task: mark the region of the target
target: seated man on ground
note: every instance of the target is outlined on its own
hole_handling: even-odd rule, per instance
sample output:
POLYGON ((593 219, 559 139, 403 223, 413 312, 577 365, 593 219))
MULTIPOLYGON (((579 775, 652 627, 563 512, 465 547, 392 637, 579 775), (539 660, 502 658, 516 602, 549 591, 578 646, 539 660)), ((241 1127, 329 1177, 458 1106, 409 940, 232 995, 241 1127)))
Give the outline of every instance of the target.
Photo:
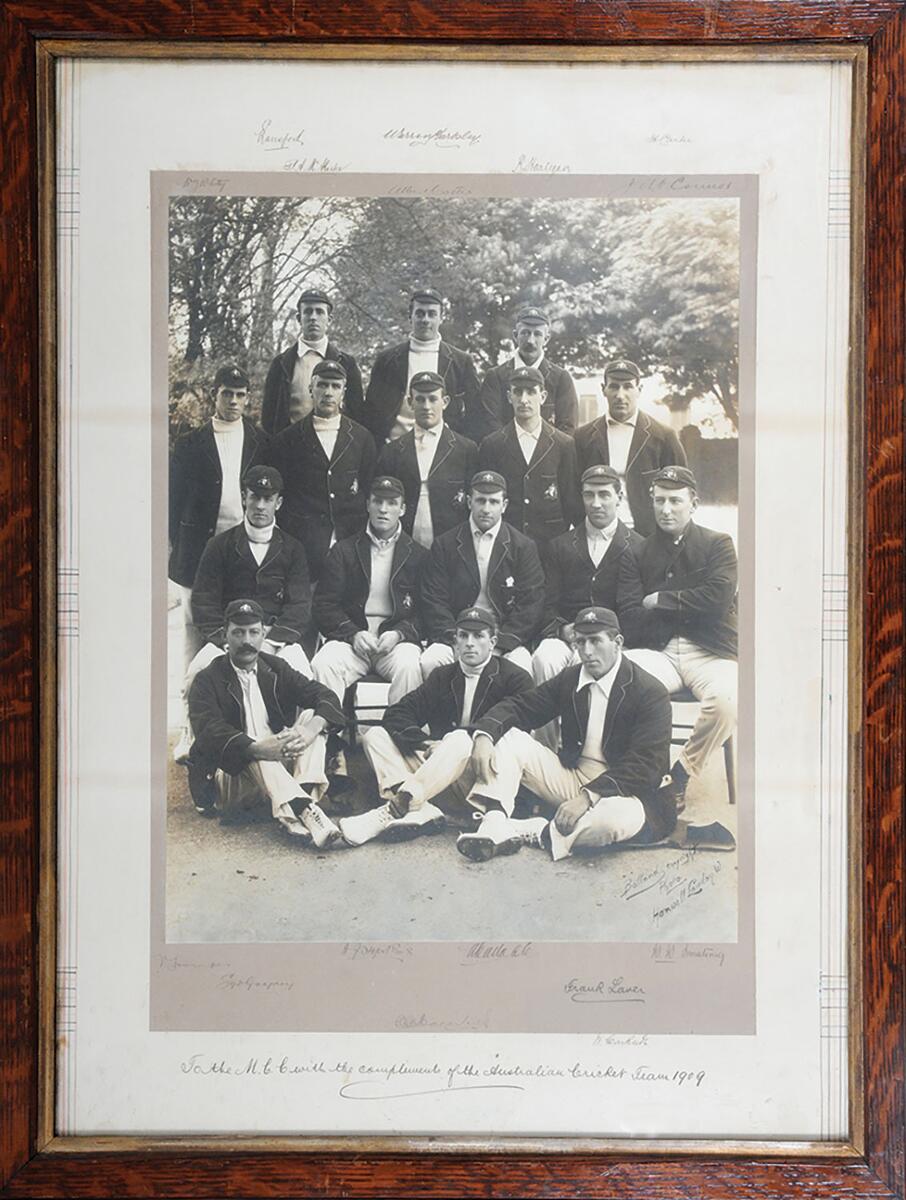
POLYGON ((500 702, 477 723, 472 755, 475 782, 469 802, 486 812, 476 830, 459 836, 456 847, 465 856, 478 861, 515 852, 525 843, 547 848, 556 861, 581 848, 601 848, 622 842, 651 843, 671 835, 677 820, 673 794, 660 786, 669 761, 671 709, 665 687, 623 655, 619 620, 611 610, 592 606, 576 615, 575 630, 580 665, 566 668, 561 674, 525 694, 500 702), (512 816, 518 788, 522 783, 553 810, 553 819, 514 820, 512 816), (561 721, 562 745, 559 755, 534 739, 528 732, 556 719, 561 721))
POLYGON ((470 765, 473 725, 500 700, 531 690, 533 680, 521 667, 493 655, 497 640, 497 619, 492 612, 475 607, 461 611, 456 620, 454 648, 456 662, 434 669, 427 681, 386 710, 382 727, 374 726, 363 735, 365 754, 374 770, 383 804, 358 816, 341 820, 340 827, 346 842, 358 846, 376 837, 399 841, 438 829, 445 819, 443 809, 451 803, 462 803, 474 783, 470 765))
POLYGON ((239 599, 230 603, 225 614, 227 654, 217 658, 197 674, 189 693, 189 709, 195 740, 189 764, 189 784, 196 810, 203 815, 234 812, 264 800, 283 829, 321 847, 335 839, 340 831, 318 806, 329 786, 325 770, 327 730, 343 728, 344 719, 336 696, 324 686, 305 677, 276 656, 261 652, 265 637, 264 612, 255 600, 239 599))

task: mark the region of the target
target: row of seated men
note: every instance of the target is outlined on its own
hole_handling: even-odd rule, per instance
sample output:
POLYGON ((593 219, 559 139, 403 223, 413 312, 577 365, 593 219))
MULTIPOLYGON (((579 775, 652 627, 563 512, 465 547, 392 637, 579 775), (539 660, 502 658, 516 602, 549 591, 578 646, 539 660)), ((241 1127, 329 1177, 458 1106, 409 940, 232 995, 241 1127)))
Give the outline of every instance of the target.
MULTIPOLYGON (((612 466, 588 467, 582 477, 583 522, 543 547, 546 573, 536 544, 503 520, 508 504, 507 481, 498 472, 478 471, 466 493, 469 519, 435 539, 429 552, 404 531, 405 486, 393 476, 376 476, 367 492, 367 528, 334 544, 315 588, 311 616, 323 642, 310 664, 302 644, 311 633, 304 550, 274 522, 281 505, 283 481, 276 468, 254 467, 244 476, 242 524, 214 538, 204 551, 192 594, 192 610, 208 640, 189 668, 187 686, 194 744, 205 744, 197 723, 209 720, 194 700, 201 681, 212 671, 224 672, 230 644, 229 614, 238 603, 253 605, 268 647, 300 679, 312 676, 342 715, 346 688, 372 671, 390 681, 391 712, 429 684, 438 670, 471 676, 461 651, 459 623, 464 612, 490 614, 492 643, 478 675, 497 657, 539 689, 590 662, 582 654, 581 614, 592 610, 610 613, 608 633, 622 655, 623 633, 633 647, 625 655, 663 696, 688 686, 702 703, 697 723, 659 791, 681 807, 687 782, 734 731, 736 708, 736 557, 731 538, 694 524, 698 488, 689 468, 669 465, 653 475, 649 490, 656 531, 645 540, 616 517, 622 482, 612 466)), ((519 728, 551 752, 565 735, 559 710, 538 723, 521 714, 519 728)), ((188 755, 198 793, 199 760, 186 744, 178 757, 188 755)), ((204 779, 228 768, 205 759, 204 779)), ((468 734, 475 714, 463 712, 460 728, 468 734)))
MULTIPOLYGON (((638 410, 641 371, 627 359, 611 362, 605 370, 606 415, 576 430, 576 390, 567 372, 549 363, 544 352, 550 326, 539 309, 522 310, 517 321, 515 358, 489 371, 480 390, 471 359, 440 341, 418 341, 422 319, 436 332, 441 309, 437 293, 423 292, 412 297, 412 339, 377 356, 364 397, 357 365, 323 338, 317 348, 302 340, 276 359, 266 382, 261 429, 244 416, 249 400, 249 377, 236 366, 221 367, 214 380, 214 413, 209 423, 177 440, 170 462, 170 578, 184 589, 191 588, 202 550, 209 539, 242 518, 239 481, 246 468, 261 462, 279 468, 286 485, 278 524, 304 545, 312 578, 318 579, 330 544, 364 527, 366 491, 375 473, 401 478, 406 488, 406 531, 424 546, 466 517, 467 482, 478 469, 496 470, 508 480, 509 524, 542 544, 582 520, 578 478, 586 467, 603 463, 614 467, 622 481, 621 520, 647 537, 654 530, 646 472, 687 462, 676 434, 638 410)), ((327 319, 332 307, 321 293, 304 293, 298 305, 304 337, 313 313, 327 319)))

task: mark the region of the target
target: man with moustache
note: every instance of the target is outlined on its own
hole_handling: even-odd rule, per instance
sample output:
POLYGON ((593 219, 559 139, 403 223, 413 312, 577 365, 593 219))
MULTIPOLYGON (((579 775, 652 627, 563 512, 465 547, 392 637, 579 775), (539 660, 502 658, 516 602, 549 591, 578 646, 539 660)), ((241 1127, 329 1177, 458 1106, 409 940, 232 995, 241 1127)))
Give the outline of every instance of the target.
POLYGON ((606 365, 603 389, 608 408, 607 414, 581 427, 574 436, 579 471, 600 463, 612 466, 621 477, 623 500, 618 514, 624 523, 645 538, 654 532, 655 526, 648 484, 651 472, 670 465, 686 465, 686 455, 675 432, 638 410, 641 372, 637 364, 621 358, 606 365))
POLYGON ((576 462, 576 453, 572 438, 549 425, 540 414, 546 398, 543 376, 537 368, 520 366, 512 371, 507 385, 512 418, 508 424, 483 440, 479 449, 479 469, 499 472, 507 481, 509 523, 541 546, 579 521, 582 517, 576 462))
POLYGON ((551 363, 545 353, 550 337, 550 324, 546 312, 534 306, 524 306, 517 312, 514 333, 515 353, 511 359, 489 370, 483 379, 474 420, 468 420, 463 430, 479 442, 484 437, 504 427, 512 417, 509 395, 509 385, 513 372, 521 366, 533 367, 542 373, 545 396, 540 415, 562 433, 574 434, 578 421, 578 399, 575 386, 568 371, 551 363))
POLYGON ((413 376, 426 371, 440 375, 450 402, 444 419, 455 431, 463 428, 464 413, 472 411, 478 396, 479 386, 474 364, 467 353, 443 341, 440 335, 443 301, 439 290, 430 287, 414 291, 410 297, 409 315, 410 333, 406 341, 382 350, 376 357, 370 376, 360 420, 373 435, 378 446, 412 431, 416 418, 409 400, 409 385, 413 376))
POLYGON ((507 508, 507 487, 505 478, 495 471, 479 471, 471 481, 468 499, 469 519, 434 540, 422 579, 422 613, 424 630, 429 644, 420 661, 425 680, 436 667, 453 663, 456 614, 473 606, 492 611, 499 624, 495 652, 530 672, 531 662, 530 646, 540 623, 544 599, 544 576, 537 548, 532 540, 502 520, 507 508))
POLYGON ((287 428, 274 439, 273 456, 285 484, 283 504, 279 514, 279 526, 304 545, 308 559, 310 576, 314 582, 319 578, 330 545, 363 529, 366 518, 365 503, 375 466, 376 451, 369 432, 341 413, 346 383, 346 371, 341 362, 325 359, 315 364, 312 372, 311 389, 314 407, 312 412, 287 428))
POLYGON ((688 468, 678 465, 665 467, 653 475, 650 494, 657 528, 641 545, 621 559, 618 587, 633 648, 626 655, 661 681, 670 694, 688 688, 700 702, 699 718, 670 770, 670 789, 681 807, 689 779, 699 774, 713 751, 722 746, 735 730, 737 715, 737 556, 731 536, 697 525, 692 518, 698 506, 696 478, 688 468))
POLYGON ((425 371, 413 376, 409 386, 409 401, 414 414, 415 426, 411 431, 383 446, 378 455, 378 472, 396 477, 402 481, 405 491, 404 530, 426 549, 430 549, 434 538, 461 522, 467 515, 466 494, 469 482, 477 470, 478 450, 473 442, 450 429, 443 418, 449 403, 442 377, 435 372, 425 371))
POLYGON ((420 660, 419 594, 421 570, 428 553, 404 532, 401 521, 405 508, 403 487, 399 480, 379 474, 370 487, 367 504, 368 524, 364 531, 337 543, 330 551, 313 598, 314 621, 326 641, 311 663, 315 678, 343 700, 349 685, 373 671, 390 683, 390 702, 395 702, 421 683, 420 660))
POLYGON ((298 296, 297 305, 299 336, 295 343, 273 359, 265 381, 261 420, 262 426, 268 433, 275 434, 309 414, 313 408, 311 386, 312 372, 317 363, 326 359, 341 363, 346 374, 345 407, 347 415, 358 421, 361 410, 363 395, 361 373, 354 357, 340 350, 327 338, 334 304, 326 293, 318 289, 306 289, 298 296))
MULTIPOLYGON (((253 467, 242 477, 244 522, 210 540, 202 556, 192 591, 192 609, 196 628, 206 640, 187 668, 181 695, 185 698, 197 673, 225 651, 225 612, 232 601, 243 597, 256 600, 264 613, 265 637, 262 649, 283 659, 302 674, 311 677, 311 667, 305 647, 312 651, 315 633, 311 617, 311 589, 305 552, 300 542, 276 528, 275 515, 280 506, 283 483, 278 471, 270 466, 253 467)), ((186 710, 183 733, 174 752, 175 762, 186 762, 193 741, 186 710)))
POLYGON ((336 696, 320 684, 303 676, 280 659, 261 651, 265 633, 263 609, 253 599, 232 600, 225 613, 226 652, 197 674, 189 693, 190 716, 196 739, 189 766, 189 782, 196 810, 207 815, 228 814, 264 801, 283 830, 320 848, 334 840, 340 831, 318 805, 328 788, 325 767, 327 730, 340 730, 345 722, 336 696))
POLYGON ((176 441, 169 463, 169 578, 180 587, 187 630, 191 625, 191 589, 203 550, 210 538, 242 522, 243 512, 240 481, 249 467, 268 460, 269 437, 244 416, 249 398, 249 379, 246 373, 233 363, 219 367, 213 382, 214 411, 211 419, 199 428, 184 435, 176 441))
POLYGON ((619 620, 611 610, 593 605, 577 614, 574 626, 579 662, 526 694, 500 701, 476 723, 471 762, 475 780, 469 802, 486 813, 475 831, 460 834, 456 849, 475 862, 517 851, 524 843, 547 848, 556 862, 581 848, 599 848, 630 841, 645 843, 660 840, 672 832, 676 823, 675 802, 659 788, 669 760, 671 708, 665 687, 623 655, 619 620), (523 784, 553 811, 553 819, 514 820, 512 816, 517 790, 523 784), (555 720, 561 721, 563 746, 558 754, 536 741, 528 732, 555 720))
POLYGON ((461 611, 456 620, 454 650, 456 662, 435 669, 428 680, 385 711, 383 725, 370 728, 363 734, 364 751, 374 771, 383 803, 361 815, 340 820, 341 835, 354 847, 376 838, 388 841, 400 841, 437 830, 444 822, 444 807, 464 800, 474 783, 469 767, 472 749, 472 731, 477 721, 500 700, 532 689, 532 678, 517 665, 492 655, 497 642, 497 620, 492 612, 475 607, 461 611))

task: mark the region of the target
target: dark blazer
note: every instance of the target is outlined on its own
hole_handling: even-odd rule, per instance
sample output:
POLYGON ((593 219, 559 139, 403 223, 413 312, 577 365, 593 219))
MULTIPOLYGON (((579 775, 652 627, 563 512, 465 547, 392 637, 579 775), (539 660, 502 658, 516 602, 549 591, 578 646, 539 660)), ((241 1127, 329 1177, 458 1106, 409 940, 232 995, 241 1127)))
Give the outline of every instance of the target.
MULTIPOLYGON (((643 536, 649 536, 656 528, 649 488, 650 482, 645 473, 670 465, 687 465, 687 459, 678 436, 672 431, 639 410, 627 460, 626 479, 627 498, 635 529, 643 536)), ((610 463, 607 429, 607 414, 579 428, 575 435, 578 471, 580 476, 589 466, 610 463)))
POLYGON ((369 432, 345 416, 341 417, 337 438, 329 461, 314 429, 312 414, 277 434, 273 444, 273 464, 281 471, 284 481, 283 504, 277 515, 279 525, 302 543, 308 556, 310 574, 313 580, 319 578, 332 534, 339 540, 360 531, 365 526, 367 495, 374 472, 376 452, 373 440, 369 432))
MULTIPOLYGON (((189 691, 188 702, 191 725, 195 736, 192 759, 208 770, 220 769, 231 775, 237 774, 253 760, 250 750, 253 740, 245 732, 245 718, 241 687, 227 654, 216 659, 196 676, 189 691)), ((323 685, 300 674, 279 658, 262 652, 257 663, 258 681, 267 712, 269 725, 274 734, 293 724, 298 709, 311 709, 331 726, 340 729, 346 723, 338 699, 332 691, 323 685)))
POLYGON ((618 586, 621 615, 628 644, 661 650, 673 636, 680 635, 721 658, 736 659, 738 646, 736 601, 737 589, 737 558, 733 541, 729 536, 690 522, 678 546, 672 536, 658 530, 630 553, 623 556, 620 563, 618 586), (642 609, 642 597, 655 592, 659 595, 656 607, 650 610, 642 609))
MULTIPOLYGON (((458 663, 437 667, 424 683, 384 711, 383 725, 401 752, 410 753, 425 746, 427 739, 423 726, 428 726, 431 738, 440 739, 460 726, 466 680, 458 663)), ((522 668, 501 657, 492 656, 483 669, 473 697, 469 730, 496 704, 507 697, 524 694, 534 687, 531 675, 522 668)))
MULTIPOLYGON (((544 576, 537 549, 533 541, 505 523, 501 522, 489 563, 487 585, 488 598, 496 611, 500 625, 497 646, 503 654, 523 645, 530 645, 540 623, 544 600, 544 576)), ((480 577, 471 528, 468 520, 434 540, 422 578, 422 614, 425 633, 428 641, 452 644, 456 618, 463 609, 474 604, 480 592, 480 577)))
MULTIPOLYGON (((370 430, 379 446, 389 438, 407 388, 409 340, 383 350, 377 355, 370 375, 360 422, 370 430)), ((450 402, 445 412, 445 421, 457 431, 462 429, 464 413, 474 409, 479 387, 475 366, 467 353, 441 340, 438 356, 438 373, 443 377, 450 402)))
MULTIPOLYGON (((180 585, 191 587, 205 545, 215 532, 223 485, 221 464, 215 441, 211 420, 177 440, 171 455, 169 469, 169 536, 171 550, 168 567, 169 578, 180 585)), ((243 418, 244 436, 239 479, 249 467, 259 464, 276 465, 269 461, 270 438, 247 418, 243 418)))
POLYGON ((223 617, 226 607, 233 599, 255 599, 264 611, 266 625, 272 626, 270 636, 276 641, 305 643, 307 651, 313 648, 314 631, 311 616, 311 587, 304 547, 295 539, 276 527, 260 566, 252 554, 244 523, 213 537, 203 552, 192 590, 192 607, 193 621, 207 639, 223 644, 223 617))
MULTIPOLYGON (((323 572, 314 593, 313 608, 315 623, 325 639, 351 642, 357 632, 368 629, 365 608, 371 584, 371 542, 366 531, 334 544, 328 553, 323 572)), ((379 632, 394 630, 401 633, 404 641, 420 643, 419 602, 422 570, 429 553, 402 530, 394 548, 390 585, 393 613, 381 624, 379 632)))
POLYGON ((584 521, 573 529, 551 540, 542 550, 542 562, 545 570, 546 588, 545 608, 540 637, 559 637, 562 626, 573 622, 580 609, 592 605, 600 605, 618 612, 618 582, 620 558, 631 547, 641 547, 644 539, 619 521, 610 545, 596 569, 589 554, 584 521))
POLYGON ((577 474, 575 448, 572 438, 553 428, 544 420, 531 461, 527 465, 517 437, 515 422, 511 420, 504 428, 484 439, 479 449, 479 470, 495 470, 506 478, 508 501, 506 519, 512 526, 541 544, 584 519, 577 474))
MULTIPOLYGON (((610 695, 603 728, 602 751, 608 769, 587 784, 588 790, 602 796, 617 795, 637 796, 645 808, 646 826, 633 840, 650 841, 670 834, 676 822, 675 801, 658 794, 664 774, 668 771, 672 716, 668 693, 661 683, 623 655, 610 695)), ((575 768, 581 756, 589 719, 588 688, 576 691, 581 668, 575 665, 523 695, 506 699, 489 711, 475 726, 497 741, 512 727, 532 731, 559 717, 561 724, 560 760, 565 767, 575 768)))
MULTIPOLYGON (((513 410, 508 398, 509 381, 515 368, 512 358, 489 370, 484 376, 474 415, 466 414, 464 432, 479 442, 484 437, 502 428, 513 419, 513 410)), ((568 371, 550 362, 545 355, 538 368, 543 376, 547 396, 541 411, 542 417, 556 428, 567 434, 574 434, 578 421, 578 399, 575 385, 568 371)))
MULTIPOLYGON (((298 343, 294 343, 272 360, 265 382, 261 418, 262 427, 270 434, 277 434, 290 424, 291 384, 298 360, 298 343)), ((361 412, 363 397, 361 372, 353 356, 341 351, 328 340, 325 357, 340 362, 346 371, 347 377, 344 401, 345 412, 354 420, 360 419, 356 414, 361 412)))
MULTIPOLYGON (((467 497, 470 480, 478 469, 478 448, 472 441, 454 432, 444 423, 427 481, 433 532, 436 537, 458 524, 468 516, 467 497)), ((419 498, 421 482, 417 459, 414 431, 382 446, 378 456, 377 474, 388 474, 400 480, 405 488, 406 511, 403 517, 403 527, 411 536, 419 498)))

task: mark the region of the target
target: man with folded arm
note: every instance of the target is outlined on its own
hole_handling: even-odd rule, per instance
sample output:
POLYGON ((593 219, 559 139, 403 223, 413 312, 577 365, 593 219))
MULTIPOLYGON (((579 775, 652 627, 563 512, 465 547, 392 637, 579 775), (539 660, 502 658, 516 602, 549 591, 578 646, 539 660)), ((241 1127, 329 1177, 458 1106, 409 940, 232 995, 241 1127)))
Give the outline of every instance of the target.
POLYGON ((549 849, 555 861, 582 847, 604 847, 631 840, 650 843, 671 833, 676 821, 675 805, 658 792, 667 767, 671 725, 671 709, 665 687, 622 655, 622 637, 616 615, 606 608, 590 607, 577 614, 574 627, 580 662, 526 694, 501 701, 477 723, 471 760, 476 780, 469 801, 486 813, 475 831, 459 836, 456 849, 476 862, 516 851, 525 843, 549 849), (552 808, 554 817, 516 820, 511 816, 521 783, 552 808), (557 719, 561 721, 562 747, 558 754, 535 740, 529 732, 557 719))
POLYGON ((229 603, 225 615, 227 652, 198 673, 189 692, 189 710, 195 740, 189 764, 189 784, 196 810, 203 815, 227 814, 265 801, 277 821, 287 832, 322 848, 338 837, 339 830, 318 805, 329 786, 325 770, 327 731, 342 729, 344 719, 337 698, 329 689, 297 672, 284 661, 261 650, 265 635, 263 610, 255 600, 237 599, 229 603))
POLYGON ((489 709, 505 697, 523 694, 533 688, 531 677, 521 667, 493 655, 498 629, 495 614, 476 606, 461 612, 456 619, 454 651, 457 661, 434 670, 427 681, 385 711, 383 725, 368 729, 363 736, 365 753, 375 773, 383 804, 358 816, 345 818, 339 823, 344 839, 356 847, 376 837, 389 841, 401 841, 436 830, 444 823, 444 807, 465 800, 475 780, 470 769, 473 727, 489 709))

